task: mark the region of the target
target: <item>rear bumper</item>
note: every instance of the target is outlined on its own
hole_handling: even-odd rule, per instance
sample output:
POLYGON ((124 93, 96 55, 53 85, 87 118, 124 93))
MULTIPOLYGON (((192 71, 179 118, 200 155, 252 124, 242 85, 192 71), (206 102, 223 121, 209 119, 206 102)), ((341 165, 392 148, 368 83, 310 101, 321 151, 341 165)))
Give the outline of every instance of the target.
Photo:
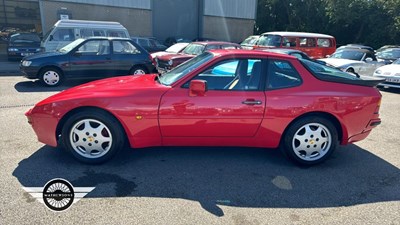
POLYGON ((353 137, 348 138, 347 143, 352 143, 363 140, 369 135, 372 129, 381 124, 381 119, 377 118, 378 119, 374 119, 370 120, 366 128, 362 133, 351 136, 353 137))

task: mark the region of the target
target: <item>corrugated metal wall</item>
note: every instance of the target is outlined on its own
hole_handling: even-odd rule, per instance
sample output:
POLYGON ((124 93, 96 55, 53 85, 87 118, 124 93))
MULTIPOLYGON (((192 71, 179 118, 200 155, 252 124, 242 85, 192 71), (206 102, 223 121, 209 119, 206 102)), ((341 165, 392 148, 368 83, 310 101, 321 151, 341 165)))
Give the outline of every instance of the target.
POLYGON ((213 16, 227 17, 236 18, 251 19, 255 19, 256 14, 256 10, 257 0, 204 0, 204 15, 213 16))
POLYGON ((65 2, 74 3, 78 3, 91 4, 109 6, 120 7, 131 8, 142 9, 146 9, 150 10, 151 8, 151 0, 52 0, 54 1, 65 2))

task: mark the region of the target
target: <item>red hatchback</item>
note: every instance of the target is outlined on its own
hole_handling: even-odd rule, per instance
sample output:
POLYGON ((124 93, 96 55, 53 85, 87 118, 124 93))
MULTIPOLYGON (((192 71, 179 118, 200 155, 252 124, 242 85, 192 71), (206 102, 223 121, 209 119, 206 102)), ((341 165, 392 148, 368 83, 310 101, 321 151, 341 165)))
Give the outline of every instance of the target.
POLYGON ((380 123, 379 110, 382 95, 374 86, 381 80, 363 80, 344 72, 320 64, 286 55, 257 51, 235 50, 218 50, 201 54, 160 77, 156 75, 138 75, 112 78, 96 81, 72 88, 52 96, 38 103, 26 113, 28 119, 40 141, 51 146, 58 146, 59 143, 71 152, 77 159, 86 163, 101 163, 111 158, 128 142, 131 147, 138 148, 152 146, 244 146, 268 148, 281 147, 289 158, 298 163, 310 165, 322 162, 330 156, 338 144, 346 144, 362 140, 367 137, 372 129, 380 123))
POLYGON ((170 70, 184 62, 206 51, 218 49, 241 49, 242 47, 238 44, 228 42, 211 41, 207 42, 194 42, 190 44, 180 53, 172 54, 157 56, 155 60, 157 69, 159 73, 164 73, 170 70))

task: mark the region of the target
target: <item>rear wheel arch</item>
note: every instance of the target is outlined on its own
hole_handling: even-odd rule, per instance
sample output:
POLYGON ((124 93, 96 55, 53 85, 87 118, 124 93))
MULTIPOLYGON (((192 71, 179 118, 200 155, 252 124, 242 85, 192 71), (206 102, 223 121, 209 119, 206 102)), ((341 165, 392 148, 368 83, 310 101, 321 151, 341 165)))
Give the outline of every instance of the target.
POLYGON ((335 127, 338 134, 338 141, 341 143, 345 133, 343 129, 345 129, 337 118, 331 114, 326 112, 310 112, 299 116, 289 123, 286 127, 281 137, 281 142, 283 141, 283 137, 285 136, 288 129, 290 127, 296 122, 304 118, 309 117, 321 117, 327 119, 332 122, 335 127))

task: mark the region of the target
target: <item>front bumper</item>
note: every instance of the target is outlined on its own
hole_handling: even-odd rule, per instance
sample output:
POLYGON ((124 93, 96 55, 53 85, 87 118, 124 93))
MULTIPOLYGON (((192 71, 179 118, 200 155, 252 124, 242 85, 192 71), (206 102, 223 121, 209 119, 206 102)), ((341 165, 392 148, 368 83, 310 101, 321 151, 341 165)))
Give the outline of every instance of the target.
POLYGON ((20 70, 23 74, 23 76, 29 79, 36 79, 40 78, 38 76, 39 68, 32 66, 27 67, 20 65, 20 70))

